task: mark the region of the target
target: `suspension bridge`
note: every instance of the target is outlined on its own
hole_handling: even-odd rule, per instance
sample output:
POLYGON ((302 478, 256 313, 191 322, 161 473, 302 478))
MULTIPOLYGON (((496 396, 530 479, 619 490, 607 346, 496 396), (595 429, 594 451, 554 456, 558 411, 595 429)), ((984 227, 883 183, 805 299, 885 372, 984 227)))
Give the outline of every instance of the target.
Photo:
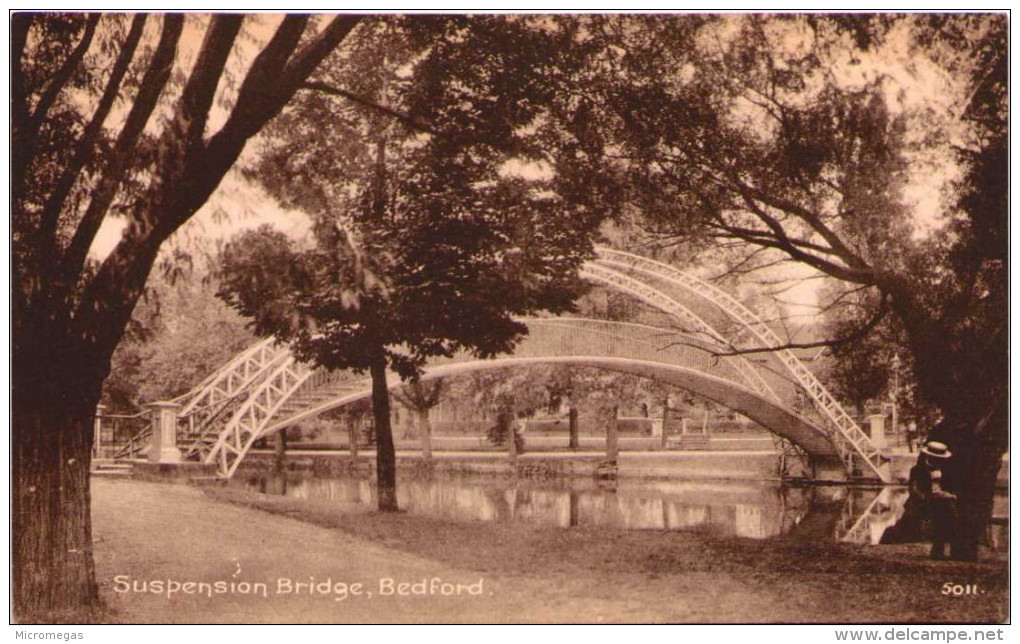
MULTIPOLYGON (((660 380, 701 395, 745 415, 773 433, 778 449, 788 456, 806 460, 837 458, 848 477, 890 481, 886 458, 849 414, 767 323, 731 295, 711 283, 669 265, 626 252, 599 247, 594 258, 581 266, 580 274, 585 280, 629 295, 668 316, 671 323, 665 327, 575 318, 521 318, 529 331, 511 354, 483 361, 466 353, 429 361, 422 379, 427 379, 516 365, 551 363, 590 366, 660 380)), ((120 458, 136 458, 160 445, 172 445, 186 459, 215 465, 220 477, 232 477, 256 441, 324 412, 369 397, 371 388, 367 377, 347 371, 330 371, 297 361, 288 348, 270 338, 252 345, 175 400, 153 406, 142 429, 117 453, 120 458)), ((390 387, 402 384, 394 374, 390 387)))

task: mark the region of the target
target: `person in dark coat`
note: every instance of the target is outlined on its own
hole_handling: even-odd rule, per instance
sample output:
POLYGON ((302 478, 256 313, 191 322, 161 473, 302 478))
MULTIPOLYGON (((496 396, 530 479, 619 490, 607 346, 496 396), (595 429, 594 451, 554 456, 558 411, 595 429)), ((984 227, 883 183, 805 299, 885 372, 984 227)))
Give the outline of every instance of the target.
POLYGON ((934 559, 945 559, 945 544, 954 541, 957 516, 957 497, 950 467, 952 453, 946 444, 938 441, 928 441, 919 451, 924 455, 923 464, 919 462, 911 472, 911 493, 925 499, 932 532, 932 547, 929 556, 934 559))

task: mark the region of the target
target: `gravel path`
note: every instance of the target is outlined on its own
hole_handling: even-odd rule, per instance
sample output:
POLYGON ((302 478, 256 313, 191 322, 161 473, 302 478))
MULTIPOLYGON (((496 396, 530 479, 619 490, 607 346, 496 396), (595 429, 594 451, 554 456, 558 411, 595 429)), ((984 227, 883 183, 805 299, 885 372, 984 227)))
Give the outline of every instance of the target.
MULTIPOLYGON (((629 598, 628 588, 641 588, 640 579, 619 578, 616 588, 592 587, 589 579, 498 578, 438 563, 297 520, 208 500, 197 488, 101 478, 93 482, 93 515, 97 571, 101 592, 117 621, 138 623, 334 623, 581 622, 662 620, 667 613, 674 619, 687 612, 662 611, 644 603, 643 592, 629 598), (364 594, 337 601, 339 594, 278 593, 288 587, 279 579, 307 582, 311 579, 362 584, 364 594), (424 579, 427 592, 434 578, 466 586, 460 595, 380 595, 385 579, 414 584, 424 579), (191 595, 182 590, 166 595, 167 581, 205 582, 212 586, 212 596, 196 584, 191 595), (152 580, 163 581, 164 591, 154 593, 152 580), (216 593, 215 582, 223 582, 228 592, 216 593), (265 583, 265 597, 255 582, 265 583), (252 584, 247 594, 241 582, 252 584), (481 595, 467 594, 478 590, 481 579, 481 595)), ((451 590, 440 585, 435 591, 451 590)))

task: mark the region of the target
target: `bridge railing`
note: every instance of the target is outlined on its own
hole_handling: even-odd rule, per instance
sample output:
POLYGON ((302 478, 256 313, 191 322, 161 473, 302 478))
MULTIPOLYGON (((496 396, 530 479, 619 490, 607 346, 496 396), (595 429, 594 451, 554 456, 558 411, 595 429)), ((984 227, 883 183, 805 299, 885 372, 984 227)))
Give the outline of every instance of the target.
POLYGON ((700 297, 713 304, 743 326, 748 340, 765 349, 771 349, 812 401, 817 412, 827 421, 826 425, 830 430, 830 438, 850 472, 854 469, 854 460, 858 459, 881 480, 889 480, 888 469, 883 467, 883 457, 881 451, 872 445, 869 438, 820 381, 789 349, 781 349, 785 344, 770 326, 744 305, 723 290, 697 277, 665 264, 636 255, 600 246, 598 262, 609 266, 636 271, 700 297))
POLYGON ((101 414, 97 416, 100 438, 101 456, 109 456, 115 459, 132 459, 139 458, 150 445, 152 433, 152 415, 150 410, 144 410, 135 414, 101 414), (109 440, 105 439, 107 435, 111 436, 109 440))

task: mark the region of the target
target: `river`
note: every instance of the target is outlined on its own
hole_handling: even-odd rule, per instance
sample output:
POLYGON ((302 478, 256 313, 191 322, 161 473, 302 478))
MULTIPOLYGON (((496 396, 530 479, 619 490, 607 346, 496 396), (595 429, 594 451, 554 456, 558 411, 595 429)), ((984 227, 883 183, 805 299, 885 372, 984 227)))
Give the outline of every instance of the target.
MULTIPOLYGON (((575 526, 607 526, 636 530, 692 531, 717 537, 825 539, 858 543, 878 543, 885 529, 901 517, 908 492, 903 487, 861 488, 846 486, 817 486, 795 487, 755 481, 655 480, 627 479, 600 482, 585 478, 542 480, 479 475, 437 475, 423 478, 401 477, 398 481, 398 505, 408 513, 462 520, 525 522, 564 528, 575 526)), ((286 471, 282 472, 239 472, 230 483, 253 492, 335 503, 339 506, 375 506, 375 480, 366 476, 333 475, 323 476, 305 472, 286 471)), ((997 524, 991 527, 991 546, 997 550, 1008 550, 1008 526, 1001 518, 1008 516, 1008 497, 1004 491, 996 497, 997 524)))

